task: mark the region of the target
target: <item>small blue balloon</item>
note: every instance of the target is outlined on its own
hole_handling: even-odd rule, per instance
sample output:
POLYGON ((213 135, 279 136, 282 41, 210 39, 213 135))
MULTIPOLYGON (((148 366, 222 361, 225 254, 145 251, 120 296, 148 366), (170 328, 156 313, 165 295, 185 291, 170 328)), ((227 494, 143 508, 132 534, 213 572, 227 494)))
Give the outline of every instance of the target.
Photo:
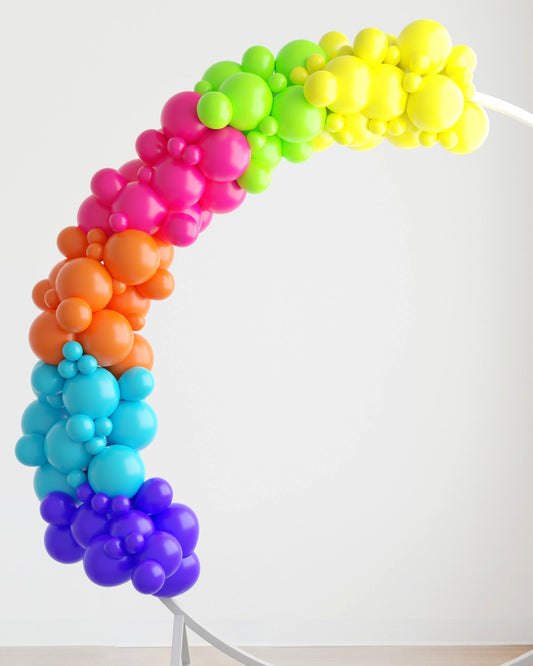
POLYGON ((46 456, 49 462, 58 470, 66 474, 75 470, 80 470, 88 467, 91 458, 91 454, 87 452, 83 444, 70 438, 67 432, 67 422, 63 420, 54 425, 49 431, 45 439, 44 447, 46 456))
POLYGON ((84 444, 86 451, 91 455, 96 455, 100 453, 106 446, 106 441, 104 437, 95 436, 90 439, 84 444))
POLYGON ((110 419, 106 417, 102 417, 95 421, 95 434, 100 437, 108 437, 112 430, 113 425, 110 419))
POLYGON ((76 414, 67 419, 66 425, 66 431, 69 436, 72 439, 79 442, 85 442, 95 435, 95 422, 88 416, 84 414, 76 414))
POLYGON ((81 358, 83 351, 81 344, 75 341, 69 341, 63 346, 62 351, 64 357, 69 361, 74 362, 81 358))
POLYGON ((113 375, 103 368, 99 367, 90 375, 79 373, 71 379, 66 380, 63 389, 63 400, 66 408, 70 414, 82 413, 94 419, 108 416, 113 413, 118 404, 120 396, 118 383, 113 375))
POLYGON ((31 385, 33 390, 37 397, 44 397, 57 394, 61 391, 64 383, 64 379, 59 374, 57 370, 57 366, 44 363, 40 360, 34 367, 31 376, 31 385))
POLYGON ((153 440, 157 432, 157 417, 152 407, 143 401, 132 402, 125 400, 121 400, 117 408, 111 416, 110 419, 113 425, 113 429, 108 438, 108 443, 126 445, 138 450, 142 449, 149 445, 153 440))
POLYGON ((75 498, 77 492, 67 482, 66 475, 59 471, 49 463, 48 463, 36 469, 34 477, 34 490, 39 500, 43 500, 45 496, 52 492, 57 491, 63 492, 75 498))
POLYGON ((84 355, 77 361, 77 367, 79 371, 84 374, 92 374, 97 368, 97 362, 95 357, 88 355, 84 355))
POLYGON ((127 369, 121 376, 119 380, 120 393, 122 399, 132 401, 143 400, 151 393, 154 387, 154 379, 152 374, 148 369, 138 366, 127 369))
POLYGON ((101 492, 113 497, 117 495, 124 495, 129 498, 133 497, 138 491, 144 480, 145 471, 144 464, 139 454, 131 447, 119 445, 109 446, 91 460, 88 470, 88 480, 95 492, 101 492))
POLYGON ((38 433, 44 436, 53 425, 58 421, 66 417, 66 412, 62 409, 56 409, 47 403, 36 400, 29 404, 22 415, 21 426, 24 434, 38 433))
POLYGON ((77 374, 78 370, 76 363, 65 359, 60 362, 58 366, 58 372, 64 379, 68 379, 72 378, 77 374))
POLYGON ((27 434, 20 437, 15 446, 15 454, 19 462, 28 466, 40 466, 46 464, 47 460, 44 449, 44 437, 36 433, 31 434, 27 434))

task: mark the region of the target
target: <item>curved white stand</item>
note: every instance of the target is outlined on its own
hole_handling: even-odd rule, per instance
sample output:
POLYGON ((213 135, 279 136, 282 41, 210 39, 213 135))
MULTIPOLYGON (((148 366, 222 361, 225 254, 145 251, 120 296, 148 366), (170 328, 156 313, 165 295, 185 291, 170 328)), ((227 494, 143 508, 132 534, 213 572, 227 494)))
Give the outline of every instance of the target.
POLYGON ((502 666, 533 666, 533 651, 529 651, 529 652, 513 660, 501 665, 502 666))
POLYGON ((187 626, 188 627, 207 642, 231 658, 247 666, 271 666, 273 665, 260 659, 246 652, 228 644, 214 635, 194 620, 179 607, 173 599, 169 598, 160 598, 161 602, 173 613, 174 617, 172 648, 170 666, 187 666, 191 663, 186 631, 187 626))
POLYGON ((496 111, 519 121, 533 128, 533 113, 527 111, 522 108, 500 99, 481 92, 476 92, 473 101, 480 105, 496 111))

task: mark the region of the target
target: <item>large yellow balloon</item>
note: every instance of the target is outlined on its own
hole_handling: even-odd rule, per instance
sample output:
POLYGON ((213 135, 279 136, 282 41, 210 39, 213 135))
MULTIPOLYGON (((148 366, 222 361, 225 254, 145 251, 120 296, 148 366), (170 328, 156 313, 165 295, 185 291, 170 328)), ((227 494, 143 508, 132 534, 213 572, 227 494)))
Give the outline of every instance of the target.
POLYGON ((363 108, 367 103, 370 95, 371 81, 371 75, 370 70, 367 64, 358 57, 346 55, 348 56, 340 56, 332 60, 326 65, 325 70, 334 75, 337 81, 337 95, 334 101, 328 105, 331 110, 343 114, 350 114, 355 113, 363 108))
POLYGON ((445 27, 433 20, 423 19, 412 22, 405 27, 398 36, 396 44, 400 50, 401 55, 400 64, 405 71, 421 74, 429 74, 436 73, 442 70, 451 51, 451 38, 445 27))
POLYGON ((407 104, 407 114, 415 126, 427 132, 439 133, 453 126, 459 118, 464 108, 464 98, 461 89, 448 77, 438 74, 423 77, 421 84, 415 92, 410 94, 407 104))

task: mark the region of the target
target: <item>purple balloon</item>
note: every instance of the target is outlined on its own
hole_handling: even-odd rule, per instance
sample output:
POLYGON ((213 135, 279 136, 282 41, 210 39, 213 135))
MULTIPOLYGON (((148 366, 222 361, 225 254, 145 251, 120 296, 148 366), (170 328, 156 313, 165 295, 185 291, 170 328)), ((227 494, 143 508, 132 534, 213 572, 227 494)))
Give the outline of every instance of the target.
POLYGON ((154 525, 151 519, 144 512, 133 509, 124 514, 113 518, 109 527, 109 534, 114 537, 123 538, 127 537, 130 533, 139 533, 144 536, 146 536, 154 532, 154 525))
POLYGON ((149 515, 158 513, 166 509, 172 503, 173 492, 172 488, 168 482, 161 478, 152 478, 145 481, 142 485, 134 499, 135 507, 149 515))
POLYGON ((199 525, 198 520, 194 512, 187 506, 183 504, 175 503, 160 513, 152 517, 155 527, 158 530, 169 532, 177 538, 182 548, 184 558, 187 558, 194 550, 198 541, 199 531, 199 525))
POLYGON ((45 531, 44 541, 46 550, 51 557, 61 563, 72 563, 82 560, 85 550, 74 540, 69 527, 50 524, 45 531))
POLYGON ((156 531, 146 538, 145 546, 140 552, 137 557, 138 562, 149 560, 154 560, 162 566, 167 577, 176 572, 181 564, 183 557, 182 549, 180 544, 176 538, 170 533, 162 531, 156 531))
POLYGON ((147 560, 138 564, 135 568, 132 575, 132 582, 136 590, 144 594, 153 594, 162 588, 165 581, 165 573, 163 568, 160 563, 154 560, 147 560))
POLYGON ((43 519, 49 524, 59 526, 70 526, 71 519, 76 507, 76 501, 69 495, 60 491, 53 491, 45 496, 42 501, 40 507, 40 512, 43 519))
POLYGON ((72 534, 78 543, 86 549, 93 539, 102 534, 106 534, 108 530, 109 522, 106 515, 97 513, 91 508, 90 499, 88 502, 79 506, 72 517, 71 528, 72 534))
POLYGON ((130 579, 133 566, 133 558, 130 556, 125 556, 117 559, 108 556, 105 551, 105 545, 110 538, 106 535, 102 535, 95 538, 88 547, 83 558, 83 564, 85 572, 91 581, 102 586, 115 586, 123 583, 130 579))
POLYGON ((182 563, 178 570, 171 576, 166 579, 161 589, 154 594, 154 596, 166 598, 176 596, 185 592, 191 588, 197 582, 200 572, 200 564, 197 556, 194 552, 193 554, 183 559, 182 563))

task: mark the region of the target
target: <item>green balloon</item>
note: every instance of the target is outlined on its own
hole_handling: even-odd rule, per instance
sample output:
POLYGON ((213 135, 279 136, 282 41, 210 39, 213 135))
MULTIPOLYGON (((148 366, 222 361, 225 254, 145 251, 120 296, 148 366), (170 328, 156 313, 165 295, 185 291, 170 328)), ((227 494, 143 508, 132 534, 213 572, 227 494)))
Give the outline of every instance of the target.
POLYGON ((234 74, 224 81, 220 88, 220 92, 224 93, 229 98, 233 111, 231 126, 242 131, 254 130, 262 119, 270 114, 272 106, 272 94, 266 82, 259 76, 252 73, 243 72, 234 74))
POLYGON ((232 118, 232 106, 230 101, 227 96, 220 92, 216 91, 206 92, 199 100, 197 107, 197 115, 201 122, 211 129, 220 129, 227 126, 230 122, 232 118))
POLYGON ((205 80, 200 80, 202 81, 197 82, 194 87, 194 92, 196 92, 202 94, 202 95, 208 92, 212 91, 213 87, 212 86, 209 82, 205 80))
POLYGON ((287 141, 282 141, 282 153, 284 158, 288 161, 294 163, 300 163, 309 159, 313 152, 313 147, 311 142, 292 143, 287 141))
POLYGON ((242 60, 242 67, 243 71, 256 74, 267 81, 274 71, 275 60, 273 55, 270 50, 262 46, 253 46, 244 53, 242 60))
POLYGON ((310 141, 318 135, 324 126, 326 115, 326 109, 314 107, 306 99, 303 92, 303 86, 295 85, 285 89, 275 97, 271 115, 278 121, 278 135, 286 141, 297 143, 310 141))
POLYGON ((213 90, 218 90, 223 82, 232 75, 243 71, 239 63, 231 61, 220 61, 208 68, 203 75, 202 79, 209 82, 211 85, 213 90))
POLYGON ((264 164, 251 159, 248 167, 244 174, 236 182, 246 191, 253 194, 264 192, 269 186, 271 182, 271 170, 264 164))
POLYGON ((282 47, 277 56, 275 66, 276 72, 282 73, 289 82, 292 69, 299 66, 305 67, 309 56, 315 54, 320 54, 327 60, 326 54, 319 45, 311 41, 302 39, 292 41, 282 47))
POLYGON ((252 159, 256 162, 260 162, 272 170, 281 162, 282 156, 282 142, 278 136, 267 136, 263 147, 259 149, 252 149, 251 153, 252 159))

